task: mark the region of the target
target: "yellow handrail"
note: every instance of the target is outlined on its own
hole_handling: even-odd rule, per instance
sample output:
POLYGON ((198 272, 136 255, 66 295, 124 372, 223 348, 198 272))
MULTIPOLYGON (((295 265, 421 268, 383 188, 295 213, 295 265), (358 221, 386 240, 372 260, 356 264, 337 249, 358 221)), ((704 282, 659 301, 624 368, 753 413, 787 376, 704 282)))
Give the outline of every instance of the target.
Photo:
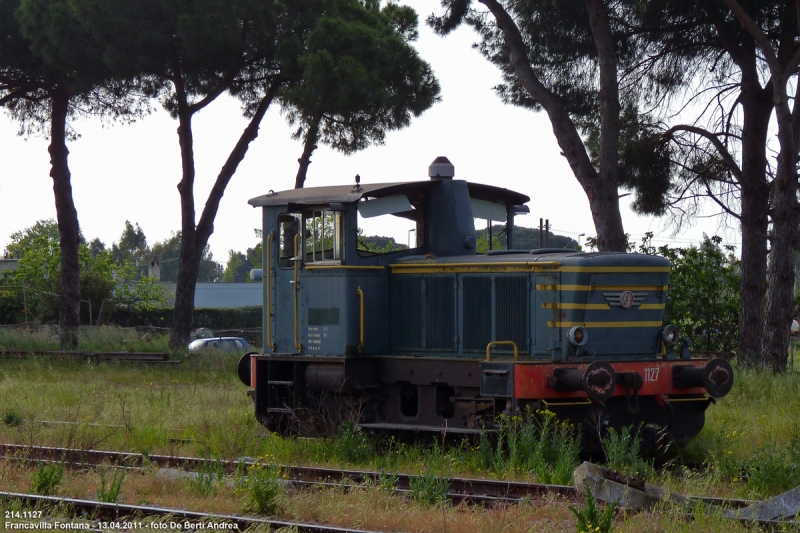
POLYGON ((365 342, 364 311, 364 293, 359 285, 357 290, 360 300, 360 342, 357 347, 358 353, 361 353, 365 342))
POLYGON ((491 350, 492 346, 499 345, 509 345, 513 346, 514 360, 517 361, 518 359, 518 347, 514 341, 493 341, 487 344, 486 353, 486 361, 491 361, 491 350))
POLYGON ((271 271, 271 243, 275 235, 274 231, 268 235, 266 243, 267 271, 266 281, 267 285, 267 337, 268 345, 273 353, 275 350, 275 344, 272 342, 271 331, 272 316, 273 317, 271 305, 271 284, 272 280, 271 271))
POLYGON ((299 341, 298 310, 299 286, 299 262, 300 264, 299 249, 300 233, 296 233, 294 237, 294 315, 294 334, 295 346, 299 352, 302 352, 302 346, 299 341))

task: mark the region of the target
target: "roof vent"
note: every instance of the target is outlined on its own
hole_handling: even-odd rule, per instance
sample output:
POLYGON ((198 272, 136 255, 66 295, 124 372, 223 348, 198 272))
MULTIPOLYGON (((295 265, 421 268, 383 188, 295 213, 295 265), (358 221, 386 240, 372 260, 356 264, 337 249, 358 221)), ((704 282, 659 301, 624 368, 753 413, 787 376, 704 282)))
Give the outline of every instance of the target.
POLYGON ((454 175, 454 166, 446 157, 440 156, 433 161, 429 167, 428 175, 433 180, 453 179, 454 175))

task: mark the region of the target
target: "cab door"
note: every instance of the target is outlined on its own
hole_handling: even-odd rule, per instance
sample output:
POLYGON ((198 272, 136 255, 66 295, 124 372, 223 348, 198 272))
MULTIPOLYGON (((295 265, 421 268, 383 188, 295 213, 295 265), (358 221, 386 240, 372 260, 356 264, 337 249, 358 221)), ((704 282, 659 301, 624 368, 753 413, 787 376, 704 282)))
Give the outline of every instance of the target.
POLYGON ((301 213, 282 212, 277 215, 277 234, 271 246, 272 250, 266 253, 273 253, 274 261, 271 276, 272 288, 273 288, 271 301, 273 323, 274 353, 300 353, 299 324, 300 315, 298 285, 297 281, 302 265, 302 250, 303 242, 301 237, 302 219, 301 213))

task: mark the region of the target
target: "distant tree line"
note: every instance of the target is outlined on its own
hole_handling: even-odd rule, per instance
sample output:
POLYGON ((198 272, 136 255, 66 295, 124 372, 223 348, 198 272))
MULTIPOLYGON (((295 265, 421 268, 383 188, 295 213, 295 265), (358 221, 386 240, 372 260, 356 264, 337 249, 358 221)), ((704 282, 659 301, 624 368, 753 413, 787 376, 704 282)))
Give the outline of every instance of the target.
MULTIPOLYGON (((633 208, 644 215, 670 215, 677 225, 690 222, 706 199, 742 228, 738 354, 742 364, 786 370, 794 279, 794 255, 800 236, 797 162, 800 155, 800 113, 797 70, 800 63, 800 29, 797 2, 785 0, 441 0, 442 10, 428 18, 428 24, 443 37, 465 24, 477 33, 476 49, 502 72, 503 82, 494 89, 503 102, 547 114, 560 149, 585 194, 595 225, 598 249, 625 252, 628 244, 620 213, 620 188, 631 194, 633 208)), ((181 217, 176 296, 171 345, 183 346, 188 337, 196 283, 221 199, 271 105, 279 105, 303 144, 295 184, 304 187, 313 151, 322 142, 346 154, 383 141, 387 132, 403 127, 439 100, 439 85, 430 67, 410 45, 417 37, 417 15, 412 9, 376 0, 204 0, 197 2, 118 0, 0 0, 0 103, 25 133, 48 135, 61 255, 59 318, 63 347, 75 346, 81 285, 80 227, 72 196, 67 141, 75 138, 74 119, 91 114, 127 122, 146 115, 157 102, 178 122, 177 150, 183 163, 178 182, 181 217), (222 167, 197 219, 194 189, 193 117, 225 93, 239 99, 247 124, 222 167)), ((233 271, 243 270, 246 253, 233 271)))
MULTIPOLYGON (((87 242, 81 233, 78 237, 79 285, 79 324, 98 324, 116 308, 143 311, 163 307, 167 294, 157 281, 144 276, 137 261, 149 253, 143 231, 127 222, 119 242, 108 249, 97 239, 87 242)), ((60 295, 62 291, 60 233, 54 220, 41 220, 31 227, 11 234, 8 253, 18 259, 17 269, 3 271, 0 281, 0 323, 20 324, 36 321, 48 322, 59 318, 60 295)))

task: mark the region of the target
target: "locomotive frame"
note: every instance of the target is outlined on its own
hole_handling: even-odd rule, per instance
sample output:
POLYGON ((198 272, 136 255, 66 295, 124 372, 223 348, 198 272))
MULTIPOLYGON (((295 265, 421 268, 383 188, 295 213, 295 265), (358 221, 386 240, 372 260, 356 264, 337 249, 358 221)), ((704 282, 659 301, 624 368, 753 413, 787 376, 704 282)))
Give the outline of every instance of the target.
POLYGON ((606 428, 636 425, 652 429, 644 446, 655 446, 655 434, 665 432, 680 446, 701 431, 708 406, 731 390, 734 372, 725 360, 692 357, 688 339, 681 340, 675 327, 662 325, 669 281, 669 263, 665 258, 636 254, 514 249, 514 217, 526 209, 527 196, 499 187, 456 180, 449 160, 439 157, 429 168, 429 181, 342 186, 297 189, 259 196, 248 203, 263 210, 264 270, 253 274, 264 279, 263 352, 245 354, 237 370, 253 401, 257 418, 270 430, 293 431, 303 411, 324 411, 340 421, 354 405, 358 424, 373 429, 469 434, 494 428, 497 415, 548 409, 582 428, 588 448, 606 428), (415 221, 416 247, 385 253, 359 251, 358 216, 392 215, 415 221), (476 254, 474 218, 505 221, 508 249, 476 254))

